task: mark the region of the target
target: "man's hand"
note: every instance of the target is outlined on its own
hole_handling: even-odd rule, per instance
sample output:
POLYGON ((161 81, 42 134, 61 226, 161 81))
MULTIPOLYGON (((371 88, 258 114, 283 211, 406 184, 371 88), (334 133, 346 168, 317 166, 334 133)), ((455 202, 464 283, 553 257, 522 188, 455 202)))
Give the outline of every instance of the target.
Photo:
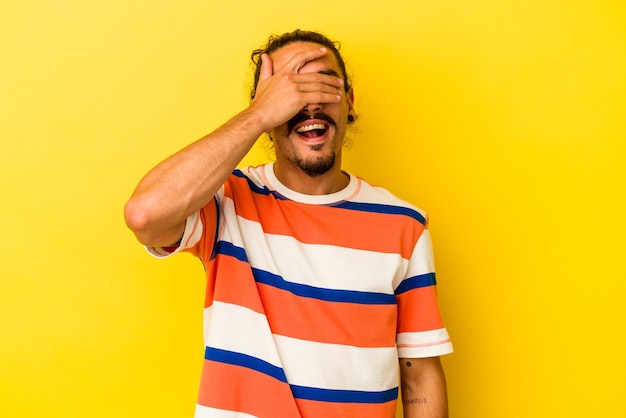
POLYGON ((259 80, 256 90, 255 98, 251 101, 250 110, 262 115, 264 131, 268 131, 287 122, 308 104, 338 103, 342 100, 344 82, 340 77, 315 72, 299 73, 300 69, 308 63, 324 56, 327 52, 327 48, 318 48, 297 53, 286 62, 281 68, 275 69, 273 61, 267 54, 263 54, 259 80))
POLYGON ((143 245, 154 246, 170 245, 180 239, 184 231, 186 218, 209 202, 261 134, 285 123, 299 112, 308 104, 336 103, 342 101, 344 80, 335 76, 316 72, 314 67, 302 69, 305 65, 325 56, 328 50, 317 48, 296 53, 292 56, 277 53, 276 57, 280 68, 274 68, 275 64, 268 55, 263 55, 260 77, 255 97, 250 106, 210 134, 184 148, 155 167, 142 179, 125 208, 125 220, 143 245))

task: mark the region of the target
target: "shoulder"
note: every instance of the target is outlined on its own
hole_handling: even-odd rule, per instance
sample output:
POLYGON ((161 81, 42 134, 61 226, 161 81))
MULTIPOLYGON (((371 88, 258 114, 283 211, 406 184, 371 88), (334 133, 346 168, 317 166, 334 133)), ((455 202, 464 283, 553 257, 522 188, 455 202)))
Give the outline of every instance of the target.
POLYGON ((426 211, 418 207, 412 203, 397 196, 386 188, 381 186, 373 185, 361 178, 358 178, 360 183, 359 191, 352 200, 353 203, 369 204, 391 213, 408 215, 417 220, 424 225, 427 223, 428 215, 426 211))
POLYGON ((247 189, 259 193, 266 194, 269 192, 268 183, 265 174, 265 169, 266 165, 261 165, 259 166, 250 166, 242 168, 238 168, 234 170, 227 180, 225 185, 227 188, 238 189, 247 189))

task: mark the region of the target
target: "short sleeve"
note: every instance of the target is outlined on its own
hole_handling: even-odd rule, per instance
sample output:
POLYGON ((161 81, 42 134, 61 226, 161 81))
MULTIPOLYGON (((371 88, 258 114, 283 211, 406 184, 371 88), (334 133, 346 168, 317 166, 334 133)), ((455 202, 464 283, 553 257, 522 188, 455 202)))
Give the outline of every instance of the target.
POLYGON ((193 248, 201 240, 203 232, 203 224, 201 221, 200 211, 195 212, 186 219, 184 232, 179 245, 172 247, 146 247, 148 252, 155 257, 160 258, 166 258, 185 250, 193 248))
POLYGON ((400 282, 395 291, 398 308, 397 333, 397 345, 400 358, 414 358, 431 357, 451 353, 453 349, 448 333, 445 327, 438 303, 433 253, 429 229, 424 229, 415 246, 404 279, 400 282))

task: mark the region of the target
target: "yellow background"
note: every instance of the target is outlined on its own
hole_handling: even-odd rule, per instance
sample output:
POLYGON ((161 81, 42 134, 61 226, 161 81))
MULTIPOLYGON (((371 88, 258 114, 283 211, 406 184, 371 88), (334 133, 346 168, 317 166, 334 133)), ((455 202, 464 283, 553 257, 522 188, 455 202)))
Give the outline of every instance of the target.
MULTIPOLYGON (((122 206, 141 176, 158 161, 211 130, 245 106, 250 76, 248 54, 270 35, 298 27, 319 30, 340 41, 353 76, 360 122, 345 160, 346 168, 422 207, 430 213, 435 246, 441 303, 457 352, 443 359, 448 378, 451 414, 455 418, 550 417, 626 417, 625 267, 626 203, 624 190, 626 149, 626 6, 622 0, 442 0, 289 2, 285 1, 114 0, 101 2, 78 0, 2 0, 0 7, 0 217, 0 417, 190 417, 193 413, 202 355, 201 324, 203 277, 201 265, 188 255, 160 262, 147 255, 123 224, 122 206)), ((245 162, 263 162, 269 152, 260 144, 245 162)))

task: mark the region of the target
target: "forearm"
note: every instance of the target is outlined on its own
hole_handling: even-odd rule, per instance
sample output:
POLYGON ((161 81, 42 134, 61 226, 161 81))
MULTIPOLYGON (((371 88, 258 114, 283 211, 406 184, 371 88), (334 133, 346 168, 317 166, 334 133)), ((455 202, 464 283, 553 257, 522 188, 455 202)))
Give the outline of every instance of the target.
POLYGON ((146 245, 168 245, 180 238, 187 217, 210 201, 236 166, 246 154, 263 131, 261 120, 258 114, 247 109, 236 116, 212 133, 188 146, 165 160, 154 168, 141 180, 125 208, 125 216, 127 224, 135 233, 140 242, 146 245))
POLYGON ((444 372, 438 357, 424 359, 402 359, 401 364, 402 386, 402 400, 405 418, 448 418, 448 413, 447 390, 444 372))
POLYGON ((184 231, 184 223, 186 218, 209 202, 261 134, 285 123, 310 103, 335 103, 341 100, 343 80, 337 77, 319 73, 298 74, 298 70, 306 63, 321 57, 327 53, 326 49, 315 48, 296 54, 275 74, 272 62, 268 55, 263 55, 259 81, 255 96, 249 107, 211 134, 190 145, 159 164, 142 179, 125 208, 126 223, 144 245, 155 246, 168 245, 178 240, 184 231))

